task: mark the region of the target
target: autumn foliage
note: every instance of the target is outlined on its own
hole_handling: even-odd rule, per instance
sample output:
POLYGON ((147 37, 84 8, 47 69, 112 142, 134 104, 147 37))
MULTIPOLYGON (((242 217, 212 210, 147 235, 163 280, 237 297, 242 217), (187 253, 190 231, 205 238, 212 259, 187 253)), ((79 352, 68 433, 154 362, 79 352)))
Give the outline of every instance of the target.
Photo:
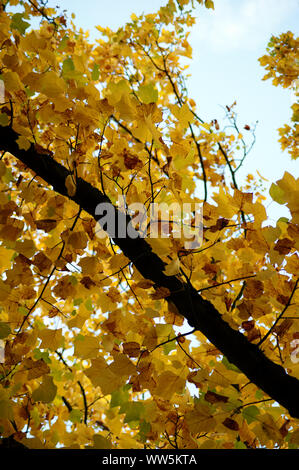
MULTIPOLYGON (((234 104, 226 106, 231 132, 224 131, 219 121, 206 122, 186 90, 187 60, 193 57, 187 34, 195 21, 192 1, 171 0, 156 13, 139 16, 132 14, 130 22, 116 31, 98 26, 99 37, 93 45, 85 31, 76 29, 71 15, 51 8, 39 0, 0 1, 0 78, 3 85, 3 99, 0 108, 0 336, 4 350, 0 371, 0 434, 30 448, 185 448, 197 449, 299 448, 299 359, 296 355, 299 342, 298 308, 299 242, 299 181, 286 171, 270 188, 271 199, 289 208, 289 216, 269 224, 264 195, 255 176, 250 174, 241 186, 237 174, 254 141, 254 127, 239 128, 234 104), (202 205, 203 239, 200 247, 186 250, 184 238, 174 237, 177 222, 173 220, 168 233, 162 218, 158 222, 159 236, 132 239, 98 235, 102 230, 94 208, 103 201, 115 209, 121 196, 127 204, 142 203, 150 213, 152 203, 202 205)), ((275 85, 298 88, 298 39, 290 32, 272 38, 260 62, 275 85)), ((292 122, 279 130, 281 144, 294 158, 298 158, 298 107, 294 103, 292 122)), ((197 8, 215 8, 211 0, 197 0, 197 8)), ((135 214, 128 212, 126 221, 135 214)))

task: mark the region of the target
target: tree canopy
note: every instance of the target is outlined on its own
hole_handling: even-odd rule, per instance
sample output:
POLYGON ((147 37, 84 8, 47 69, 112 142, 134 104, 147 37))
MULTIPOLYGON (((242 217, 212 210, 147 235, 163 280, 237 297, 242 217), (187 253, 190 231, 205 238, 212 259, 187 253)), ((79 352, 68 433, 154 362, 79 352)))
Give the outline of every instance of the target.
MULTIPOLYGON (((30 448, 171 449, 299 448, 298 287, 299 263, 299 180, 286 171, 270 188, 271 199, 287 207, 290 215, 268 224, 264 193, 251 173, 241 185, 237 173, 255 141, 254 127, 239 128, 235 103, 226 107, 229 126, 226 130, 217 120, 206 122, 188 93, 186 58, 193 58, 187 35, 195 22, 194 6, 214 9, 212 0, 170 0, 154 14, 132 15, 130 21, 116 31, 98 26, 98 39, 92 44, 87 32, 75 27, 71 13, 48 7, 43 0, 1 0, 0 5, 0 80, 2 95, 0 106, 0 337, 4 351, 0 369, 0 435, 30 448), (174 207, 189 209, 181 215, 167 210, 174 207)), ((298 39, 290 31, 270 39, 265 55, 258 60, 274 86, 294 87, 298 97, 298 39)), ((292 123, 282 124, 278 136, 286 158, 298 158, 298 102, 292 106, 292 123)))

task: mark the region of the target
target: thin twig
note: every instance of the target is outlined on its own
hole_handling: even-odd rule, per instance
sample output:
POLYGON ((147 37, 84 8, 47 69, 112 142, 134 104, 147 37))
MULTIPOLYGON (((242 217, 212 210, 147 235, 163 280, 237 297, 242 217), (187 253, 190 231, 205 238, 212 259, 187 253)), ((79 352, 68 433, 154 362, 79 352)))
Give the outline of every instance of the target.
POLYGON ((279 322, 290 305, 292 299, 296 290, 299 279, 299 278, 298 278, 295 283, 294 287, 290 296, 287 303, 282 311, 272 326, 262 339, 260 341, 257 345, 259 347, 272 333, 274 329, 278 322, 279 322))

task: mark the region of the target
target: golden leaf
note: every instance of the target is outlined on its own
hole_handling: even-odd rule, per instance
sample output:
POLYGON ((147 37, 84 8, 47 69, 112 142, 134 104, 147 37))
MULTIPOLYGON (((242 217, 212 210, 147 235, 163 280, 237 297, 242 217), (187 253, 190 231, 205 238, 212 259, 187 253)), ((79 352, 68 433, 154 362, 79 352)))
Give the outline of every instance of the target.
POLYGON ((74 177, 72 175, 68 175, 66 178, 65 183, 65 187, 66 185, 67 192, 70 197, 73 197, 76 193, 76 185, 74 181, 74 177))

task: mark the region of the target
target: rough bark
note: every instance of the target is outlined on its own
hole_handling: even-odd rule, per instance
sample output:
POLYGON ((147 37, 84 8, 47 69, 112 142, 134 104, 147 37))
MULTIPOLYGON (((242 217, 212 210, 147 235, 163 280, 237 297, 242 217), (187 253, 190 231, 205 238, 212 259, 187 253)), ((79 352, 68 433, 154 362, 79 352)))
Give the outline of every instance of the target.
MULTIPOLYGON (((170 294, 168 299, 174 303, 180 314, 184 316, 191 326, 203 333, 210 342, 232 363, 253 383, 281 405, 286 408, 292 417, 299 418, 299 380, 287 374, 283 367, 273 362, 255 345, 249 342, 245 336, 232 328, 221 316, 212 303, 202 298, 193 287, 174 276, 166 276, 163 272, 165 268, 164 262, 155 254, 144 238, 120 238, 112 236, 113 241, 119 246, 125 256, 129 258, 144 278, 152 280, 156 286, 169 288, 170 294)), ((0 150, 8 152, 21 161, 47 183, 52 186, 54 190, 72 200, 100 223, 95 214, 95 210, 98 204, 105 203, 112 204, 107 196, 87 182, 80 178, 77 179, 77 188, 74 197, 68 196, 65 184, 66 177, 70 174, 69 170, 57 162, 52 156, 38 152, 33 144, 28 150, 20 150, 16 141, 18 135, 11 127, 0 127, 0 150)), ((130 219, 114 208, 117 223, 131 224, 130 219)))

